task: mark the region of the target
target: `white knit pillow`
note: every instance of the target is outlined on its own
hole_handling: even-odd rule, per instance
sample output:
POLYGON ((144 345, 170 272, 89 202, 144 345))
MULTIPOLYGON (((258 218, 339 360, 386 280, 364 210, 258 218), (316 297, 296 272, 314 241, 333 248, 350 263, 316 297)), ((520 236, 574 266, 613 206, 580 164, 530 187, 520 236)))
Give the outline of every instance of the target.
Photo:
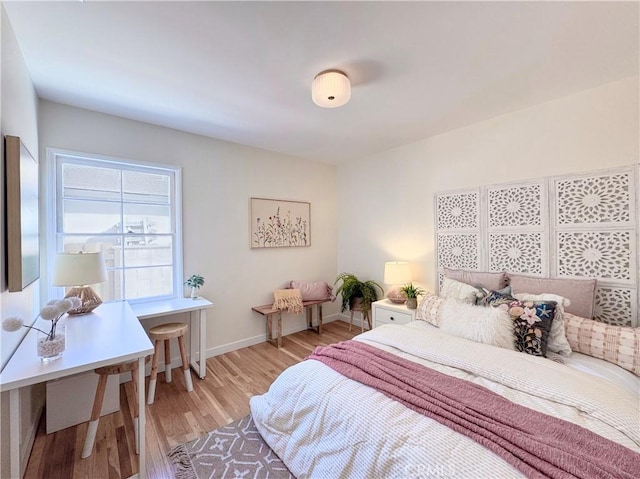
POLYGON ((446 300, 440 308, 440 329, 452 335, 478 342, 512 350, 515 350, 513 322, 510 315, 507 311, 497 308, 489 308, 471 305, 456 301, 446 300))
POLYGON ((440 290, 439 296, 469 304, 475 304, 477 296, 482 293, 476 287, 445 277, 443 280, 440 290))

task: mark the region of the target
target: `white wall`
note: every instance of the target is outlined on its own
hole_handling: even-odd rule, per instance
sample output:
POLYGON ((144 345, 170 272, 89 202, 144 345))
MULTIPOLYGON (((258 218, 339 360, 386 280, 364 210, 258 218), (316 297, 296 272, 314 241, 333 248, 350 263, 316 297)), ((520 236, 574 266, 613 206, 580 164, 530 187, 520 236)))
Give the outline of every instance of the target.
POLYGON ((632 77, 459 129, 339 166, 338 171, 338 270, 354 272, 366 279, 382 281, 384 261, 409 259, 415 281, 434 291, 435 281, 433 197, 434 192, 627 165, 639 162, 639 112, 638 77, 632 77))
MULTIPOLYGON (((197 273, 205 276, 205 284, 199 293, 216 303, 208 316, 207 346, 210 354, 252 343, 265 341, 265 320, 250 307, 273 302, 273 291, 292 279, 333 281, 336 275, 336 166, 309 162, 275 153, 59 104, 43 101, 40 105, 40 153, 44 159, 46 147, 52 147, 135 160, 177 165, 183 168, 184 277, 197 273), (307 201, 311 203, 311 247, 258 250, 249 249, 249 197, 263 197, 307 201)), ((304 329, 304 317, 285 318, 285 331, 304 329)), ((326 308, 328 315, 338 310, 334 304, 326 308)))
MULTIPOLYGON (((0 122, 2 134, 1 158, 4 158, 4 135, 19 136, 36 160, 38 160, 37 97, 14 33, 2 5, 0 9, 1 23, 1 76, 1 93, 0 122)), ((0 433, 0 442, 2 446, 0 477, 9 477, 8 466, 8 442, 18 440, 22 443, 23 465, 26 461, 38 416, 44 402, 44 388, 39 386, 20 389, 20 403, 22 412, 21 431, 21 438, 9 438, 8 421, 8 410, 9 394, 5 392, 0 396, 2 429, 0 433)), ((5 239, 0 241, 0 311, 0 320, 13 316, 19 316, 29 325, 38 314, 39 304, 39 280, 31 284, 22 292, 8 293, 6 281, 5 239)), ((3 366, 11 355, 27 330, 10 333, 0 330, 0 358, 3 366)), ((3 219, 0 223, 0 238, 5 238, 4 201, 5 194, 4 189, 5 180, 4 159, 0 163, 0 209, 3 213, 3 219)))

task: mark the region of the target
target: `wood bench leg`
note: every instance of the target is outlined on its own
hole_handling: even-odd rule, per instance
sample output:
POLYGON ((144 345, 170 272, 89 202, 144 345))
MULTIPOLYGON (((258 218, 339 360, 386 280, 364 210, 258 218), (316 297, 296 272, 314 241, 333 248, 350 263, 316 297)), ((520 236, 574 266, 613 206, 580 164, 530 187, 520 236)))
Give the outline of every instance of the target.
POLYGON ((282 334, 282 314, 278 312, 277 319, 277 348, 281 348, 282 334))
POLYGON ((274 343, 272 333, 272 329, 273 323, 271 314, 267 314, 266 316, 267 342, 268 342, 272 344, 274 343))
POLYGON ((278 313, 267 314, 267 341, 278 348, 282 347, 281 346, 282 332, 282 315, 279 311, 278 313), (274 315, 276 320, 276 336, 274 339, 273 332, 273 326, 274 315))
POLYGON ((317 312, 318 322, 317 326, 313 326, 313 313, 314 305, 305 306, 306 313, 307 317, 307 329, 315 332, 318 334, 322 334, 322 304, 320 303, 316 305, 317 307, 317 312))

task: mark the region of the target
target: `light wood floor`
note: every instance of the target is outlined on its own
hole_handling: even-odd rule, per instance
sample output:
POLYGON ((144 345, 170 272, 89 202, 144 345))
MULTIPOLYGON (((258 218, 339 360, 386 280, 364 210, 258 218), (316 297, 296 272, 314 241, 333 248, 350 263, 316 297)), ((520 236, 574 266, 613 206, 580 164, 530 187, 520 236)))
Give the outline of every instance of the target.
MULTIPOLYGON (((164 374, 159 374, 155 402, 146 409, 147 418, 146 447, 148 477, 154 479, 173 478, 173 468, 165 454, 174 445, 194 439, 211 430, 234 421, 249 414, 249 398, 265 392, 274 379, 286 368, 304 359, 315 347, 350 339, 360 331, 357 327, 350 334, 348 323, 336 321, 324 325, 322 336, 306 331, 284 337, 280 351, 266 342, 208 359, 206 380, 199 380, 193 374, 194 392, 186 393, 184 379, 179 369, 173 369, 173 383, 164 384, 164 374)), ((130 406, 133 392, 129 382, 120 387, 121 411, 101 418, 93 454, 87 459, 80 458, 87 427, 85 423, 46 436, 44 416, 40 423, 25 475, 27 479, 43 478, 50 479, 80 478, 97 479, 126 478, 137 471, 137 458, 135 454, 133 424, 130 406)))

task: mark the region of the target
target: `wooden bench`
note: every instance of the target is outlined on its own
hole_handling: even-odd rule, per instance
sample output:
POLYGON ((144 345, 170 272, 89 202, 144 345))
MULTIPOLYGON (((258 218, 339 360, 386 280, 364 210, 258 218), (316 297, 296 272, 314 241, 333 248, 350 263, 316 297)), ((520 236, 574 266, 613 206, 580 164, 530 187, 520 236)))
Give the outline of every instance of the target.
MULTIPOLYGON (((281 348, 282 330, 282 311, 274 309, 272 304, 257 306, 252 307, 253 311, 257 312, 266 317, 267 341, 278 348, 281 348), (273 337, 273 324, 275 318, 277 323, 276 338, 273 337)), ((307 329, 315 332, 322 335, 322 323, 323 319, 322 310, 322 304, 329 300, 316 300, 314 301, 303 301, 303 306, 306 314, 307 322, 307 329), (313 306, 316 306, 317 312, 318 322, 317 326, 313 326, 313 306)))

